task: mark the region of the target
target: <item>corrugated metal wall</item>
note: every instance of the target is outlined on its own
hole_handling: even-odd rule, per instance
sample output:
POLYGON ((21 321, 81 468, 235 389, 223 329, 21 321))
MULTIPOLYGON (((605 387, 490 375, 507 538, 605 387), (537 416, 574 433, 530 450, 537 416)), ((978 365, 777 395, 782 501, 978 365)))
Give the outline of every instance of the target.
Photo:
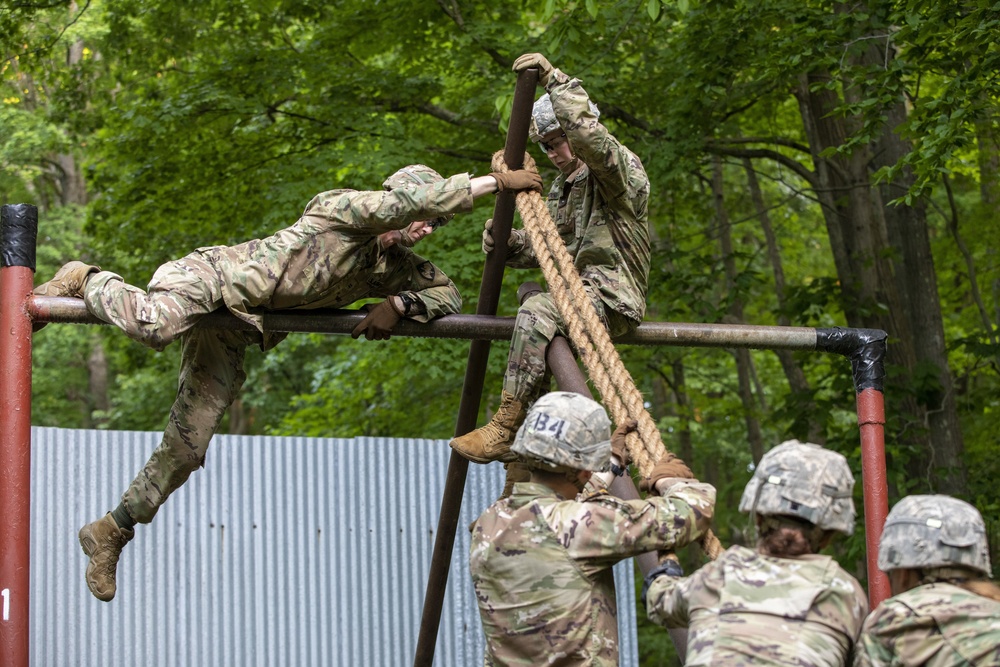
MULTIPOLYGON (((118 571, 119 592, 112 603, 97 602, 84 585, 85 558, 77 542, 77 529, 111 509, 158 442, 159 433, 32 428, 31 663, 34 667, 102 666, 400 666, 412 664, 450 449, 445 441, 370 438, 336 439, 216 436, 209 451, 207 465, 171 498, 151 525, 137 527, 136 539, 126 547, 118 571)), ((469 533, 463 528, 496 498, 504 482, 501 464, 470 466, 435 658, 435 665, 482 665, 483 645, 480 621, 467 568, 469 533)), ((630 560, 616 567, 619 600, 622 665, 636 665, 634 588, 630 560)))

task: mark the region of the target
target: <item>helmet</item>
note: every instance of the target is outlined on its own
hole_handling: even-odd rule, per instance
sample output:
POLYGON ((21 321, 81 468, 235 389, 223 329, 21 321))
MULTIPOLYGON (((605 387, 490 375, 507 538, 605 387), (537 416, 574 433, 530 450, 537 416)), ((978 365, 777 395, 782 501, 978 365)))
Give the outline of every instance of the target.
MULTIPOLYGON (((549 94, 545 93, 534 103, 529 128, 529 139, 533 142, 538 142, 546 135, 561 127, 556 117, 549 94)), ((593 102, 588 100, 590 111, 597 119, 601 114, 593 102)))
POLYGON ((984 521, 978 510, 966 502, 944 495, 910 495, 897 502, 887 517, 879 545, 878 566, 883 571, 905 568, 967 567, 990 577, 991 568, 984 521))
POLYGON ((383 183, 384 190, 393 190, 401 187, 426 185, 445 180, 438 172, 431 168, 420 164, 414 164, 401 168, 389 177, 383 183))
MULTIPOLYGON (((386 179, 383 183, 383 188, 388 191, 404 188, 409 188, 436 183, 445 180, 438 172, 427 166, 420 164, 413 164, 400 169, 386 179)), ((430 223, 434 227, 442 226, 453 218, 455 214, 448 214, 435 219, 430 223)))
POLYGON ((546 394, 534 403, 517 433, 511 450, 531 463, 538 463, 551 468, 563 468, 601 472, 609 469, 611 452, 610 439, 610 421, 604 408, 593 399, 574 393, 557 391, 546 394))
POLYGON ((754 512, 764 515, 782 515, 796 517, 810 522, 823 530, 831 530, 849 535, 853 532, 856 513, 853 502, 854 477, 844 456, 815 444, 789 440, 773 448, 762 457, 744 491, 739 507, 740 512, 754 512))

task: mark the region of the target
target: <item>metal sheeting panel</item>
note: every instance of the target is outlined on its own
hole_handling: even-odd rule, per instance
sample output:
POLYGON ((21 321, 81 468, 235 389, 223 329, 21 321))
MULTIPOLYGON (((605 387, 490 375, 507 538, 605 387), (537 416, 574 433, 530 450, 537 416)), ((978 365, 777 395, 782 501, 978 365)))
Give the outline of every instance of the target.
MULTIPOLYGON (((68 430, 36 427, 32 429, 31 664, 36 667, 101 666, 265 666, 412 665, 450 450, 445 440, 215 436, 205 466, 168 500, 152 524, 137 526, 136 539, 125 548, 118 570, 119 593, 110 604, 93 599, 84 582, 86 560, 76 538, 79 527, 109 511, 158 443, 160 433, 68 430)), ((498 464, 470 466, 435 656, 435 665, 482 665, 484 640, 467 566, 469 533, 463 528, 495 499, 503 485, 503 467, 498 464)), ((632 560, 616 566, 622 665, 637 664, 632 560)))

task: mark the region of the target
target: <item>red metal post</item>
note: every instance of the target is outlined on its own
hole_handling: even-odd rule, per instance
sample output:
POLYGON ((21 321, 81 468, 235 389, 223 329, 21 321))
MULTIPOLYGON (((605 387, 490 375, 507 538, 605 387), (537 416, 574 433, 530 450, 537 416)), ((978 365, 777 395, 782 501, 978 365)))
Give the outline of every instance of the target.
POLYGON ((0 235, 0 664, 9 667, 28 667, 29 661, 30 468, 31 368, 31 320, 25 307, 33 286, 34 244, 37 227, 37 211, 34 206, 18 205, 2 207, 2 231, 0 235))
POLYGON ((861 452, 865 522, 869 600, 872 609, 891 595, 888 576, 878 568, 878 547, 888 511, 887 478, 884 442, 884 427, 885 421, 883 393, 875 388, 866 388, 857 394, 857 408, 861 439, 861 452))

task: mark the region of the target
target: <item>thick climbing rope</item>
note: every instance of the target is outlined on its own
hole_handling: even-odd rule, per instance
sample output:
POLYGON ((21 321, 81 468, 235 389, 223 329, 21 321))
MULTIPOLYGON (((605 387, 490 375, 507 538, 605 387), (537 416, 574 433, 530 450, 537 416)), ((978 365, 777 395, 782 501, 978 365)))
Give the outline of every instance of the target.
MULTIPOLYGON (((633 461, 643 476, 648 476, 656 462, 667 453, 656 424, 645 407, 644 400, 633 379, 621 360, 606 328, 599 319, 591 297, 588 293, 540 194, 532 191, 523 191, 516 194, 516 205, 524 223, 524 227, 557 308, 567 325, 569 337, 616 425, 635 418, 639 429, 626 437, 626 446, 633 461)), ((710 530, 701 541, 702 547, 708 557, 714 560, 724 549, 710 530)), ((497 151, 492 160, 492 170, 503 173, 508 170, 503 159, 503 151, 497 151)), ((537 170, 533 158, 525 153, 524 169, 537 170)))

